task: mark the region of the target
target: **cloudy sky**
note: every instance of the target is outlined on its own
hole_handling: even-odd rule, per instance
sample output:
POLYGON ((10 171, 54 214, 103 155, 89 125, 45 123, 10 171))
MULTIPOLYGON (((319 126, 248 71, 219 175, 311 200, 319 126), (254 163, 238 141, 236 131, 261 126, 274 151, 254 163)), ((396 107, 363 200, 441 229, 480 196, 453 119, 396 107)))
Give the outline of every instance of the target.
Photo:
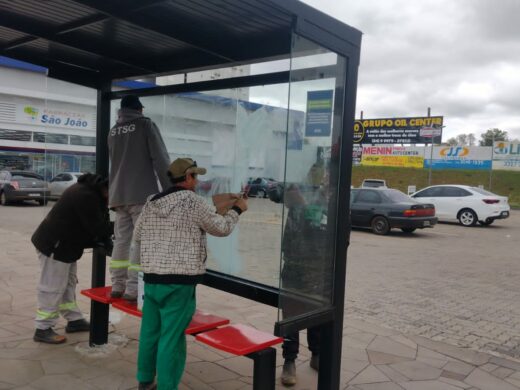
POLYGON ((461 133, 474 133, 479 140, 481 132, 494 127, 508 131, 511 138, 520 138, 520 0, 302 0, 306 3, 358 29, 363 32, 357 101, 357 116, 362 109, 366 118, 427 115, 427 107, 431 107, 433 115, 444 115, 444 140, 461 133))

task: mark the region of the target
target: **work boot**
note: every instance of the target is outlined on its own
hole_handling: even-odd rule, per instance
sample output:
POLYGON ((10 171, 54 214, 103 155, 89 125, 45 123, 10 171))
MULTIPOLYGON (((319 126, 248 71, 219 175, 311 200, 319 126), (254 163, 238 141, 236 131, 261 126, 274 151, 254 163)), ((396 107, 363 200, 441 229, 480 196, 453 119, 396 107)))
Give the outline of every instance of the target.
POLYGON ((317 354, 313 354, 311 358, 309 363, 310 367, 317 371, 319 371, 319 355, 317 354))
POLYGON ((66 333, 85 332, 90 330, 90 323, 84 319, 78 319, 80 320, 70 321, 68 322, 66 327, 65 330, 66 333))
POLYGON ((111 298, 121 298, 123 295, 124 291, 122 290, 116 290, 112 289, 111 294, 111 298))
POLYGON ((283 367, 281 378, 281 381, 284 386, 291 386, 295 385, 297 381, 296 378, 296 371, 295 362, 292 360, 285 360, 283 367))
POLYGON ((157 387, 155 383, 153 382, 139 382, 138 390, 156 390, 157 387))
POLYGON ((47 328, 49 329, 36 329, 33 339, 36 342, 41 342, 51 344, 60 344, 66 342, 66 337, 58 334, 51 328, 47 328))

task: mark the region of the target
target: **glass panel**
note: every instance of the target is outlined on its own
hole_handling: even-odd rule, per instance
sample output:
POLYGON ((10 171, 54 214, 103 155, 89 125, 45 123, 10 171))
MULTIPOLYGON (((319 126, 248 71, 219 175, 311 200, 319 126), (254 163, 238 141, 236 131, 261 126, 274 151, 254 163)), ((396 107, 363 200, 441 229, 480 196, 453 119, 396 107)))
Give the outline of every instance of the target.
POLYGON ((332 303, 333 251, 335 241, 339 163, 339 141, 342 127, 343 93, 345 66, 344 59, 304 38, 294 35, 293 41, 289 103, 289 123, 300 123, 294 128, 288 127, 293 134, 288 134, 286 166, 283 200, 285 205, 282 241, 282 252, 279 311, 279 319, 285 320, 319 310, 330 308, 332 303))
MULTIPOLYGON (((159 127, 172 161, 179 157, 190 157, 197 161, 198 165, 207 168, 207 174, 199 178, 198 193, 212 203, 212 196, 219 193, 244 192, 249 195, 249 209, 240 219, 239 225, 229 237, 219 238, 208 236, 208 268, 257 282, 277 287, 279 282, 280 242, 283 206, 277 195, 284 176, 287 123, 288 82, 287 84, 191 93, 183 93, 139 98, 145 107, 144 115, 150 117, 159 127)), ((293 128, 302 127, 303 115, 293 115, 293 128)), ((114 120, 121 101, 114 101, 112 111, 114 120)))

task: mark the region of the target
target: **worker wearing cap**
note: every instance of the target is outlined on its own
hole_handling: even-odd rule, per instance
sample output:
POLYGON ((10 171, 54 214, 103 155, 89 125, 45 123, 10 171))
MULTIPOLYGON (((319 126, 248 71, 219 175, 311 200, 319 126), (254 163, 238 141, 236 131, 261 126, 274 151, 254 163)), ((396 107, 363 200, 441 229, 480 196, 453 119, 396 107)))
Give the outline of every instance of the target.
POLYGON ((166 189, 170 185, 167 173, 170 160, 164 143, 158 128, 152 120, 143 116, 143 106, 137 96, 129 95, 122 98, 117 121, 110 131, 108 137, 108 144, 110 160, 109 186, 109 207, 115 211, 114 242, 114 247, 110 264, 110 270, 112 282, 112 297, 123 297, 129 300, 137 300, 137 274, 139 270, 138 265, 130 264, 130 246, 135 223, 148 196, 158 193, 162 189, 166 189))
POLYGON ((139 345, 137 378, 141 390, 155 388, 154 379, 157 373, 157 389, 162 390, 176 390, 184 369, 186 357, 186 341, 184 332, 190 322, 195 310, 195 286, 202 278, 206 269, 207 250, 206 233, 220 237, 227 236, 233 231, 241 213, 247 210, 247 201, 237 194, 235 204, 223 216, 217 213, 215 207, 194 192, 197 182, 197 176, 205 174, 207 169, 196 166, 196 162, 188 158, 178 158, 170 165, 168 173, 172 183, 172 187, 150 198, 145 205, 135 227, 133 238, 132 262, 140 263, 144 274, 144 300, 139 345))

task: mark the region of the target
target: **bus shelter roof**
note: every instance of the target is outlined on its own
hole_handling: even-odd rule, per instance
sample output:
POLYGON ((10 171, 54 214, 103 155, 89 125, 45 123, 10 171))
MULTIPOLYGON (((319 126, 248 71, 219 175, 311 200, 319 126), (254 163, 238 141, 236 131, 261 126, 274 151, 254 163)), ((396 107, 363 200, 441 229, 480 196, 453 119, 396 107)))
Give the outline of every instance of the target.
POLYGON ((0 0, 0 55, 46 67, 51 77, 95 88, 113 80, 143 77, 149 75, 184 73, 192 71, 231 66, 289 57, 291 49, 291 32, 307 31, 306 37, 342 55, 358 55, 361 37, 360 32, 296 0, 101 0, 26 0, 20 1, 0 0))

